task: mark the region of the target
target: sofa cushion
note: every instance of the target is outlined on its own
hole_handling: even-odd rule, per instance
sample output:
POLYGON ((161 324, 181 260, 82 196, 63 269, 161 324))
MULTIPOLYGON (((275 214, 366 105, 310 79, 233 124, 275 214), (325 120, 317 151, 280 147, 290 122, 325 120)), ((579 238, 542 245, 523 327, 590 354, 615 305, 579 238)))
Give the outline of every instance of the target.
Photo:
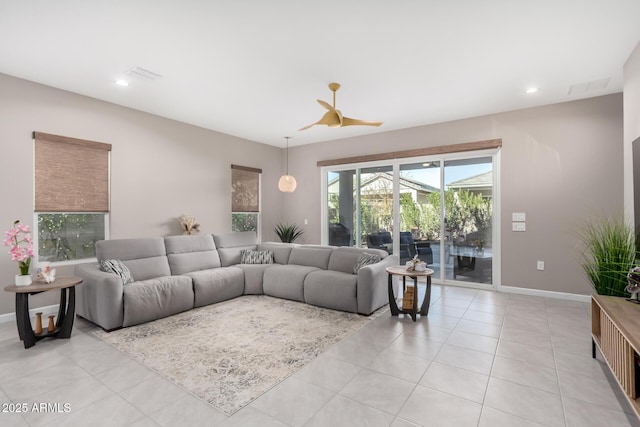
POLYGON ((242 249, 241 252, 241 264, 271 264, 274 262, 273 257, 273 251, 262 251, 246 249, 242 249))
POLYGON ((306 277, 304 284, 304 298, 306 303, 318 306, 355 313, 358 309, 357 300, 357 275, 331 270, 310 272, 306 277))
POLYGON ((195 297, 193 306, 198 307, 223 301, 242 295, 244 290, 244 273, 240 268, 234 267, 223 267, 213 269, 194 272, 185 275, 192 278, 195 297))
POLYGON ((109 240, 104 240, 96 242, 96 256, 98 260, 113 259, 118 259, 122 260, 136 280, 141 281, 164 276, 170 276, 171 272, 166 254, 164 239, 160 237, 152 238, 119 239, 109 240))
POLYGON ((173 275, 180 275, 186 273, 220 267, 221 263, 212 235, 207 234, 201 235, 187 235, 171 236, 165 237, 165 244, 167 252, 168 261, 173 275))
POLYGON ((235 232, 217 235, 213 236, 217 248, 237 247, 241 247, 254 246, 254 248, 257 243, 257 237, 256 232, 252 231, 248 231, 244 232, 235 232))
POLYGON ((216 248, 214 241, 213 236, 209 234, 203 234, 201 235, 184 235, 168 236, 164 238, 166 250, 167 254, 174 254, 198 252, 215 250, 216 248))
POLYGON ((257 240, 257 234, 253 231, 248 231, 246 232, 235 232, 218 235, 213 236, 220 258, 222 266, 232 266, 240 263, 241 259, 241 250, 243 249, 256 250, 257 240))
POLYGON ((381 259, 385 257, 389 254, 385 251, 376 249, 347 247, 341 247, 335 249, 332 253, 329 262, 328 269, 331 270, 340 271, 346 273, 354 273, 354 267, 361 254, 366 253, 379 255, 381 259))
POLYGON ((380 256, 376 254, 372 254, 363 253, 359 257, 353 268, 353 274, 357 274, 362 267, 376 263, 380 261, 380 256))
POLYGON ((329 259, 334 249, 327 247, 317 247, 301 246, 292 248, 288 263, 288 264, 293 265, 316 267, 322 269, 327 269, 328 267, 329 259))
POLYGON ((257 245, 257 250, 268 250, 273 252, 274 256, 274 262, 283 265, 288 264, 289 259, 292 248, 300 245, 293 243, 268 242, 266 242, 268 243, 261 243, 257 245))
POLYGON ((304 301, 304 293, 303 289, 305 277, 311 272, 320 270, 319 268, 311 266, 289 265, 272 265, 264 271, 263 282, 263 288, 264 294, 281 298, 299 301, 304 301))
POLYGON ((251 294, 258 295, 264 294, 263 287, 263 283, 264 273, 267 268, 271 268, 274 264, 239 264, 235 266, 239 268, 244 272, 244 294, 247 295, 251 294))
POLYGON ((171 315, 193 308, 194 300, 194 292, 191 278, 184 276, 168 276, 148 280, 135 282, 123 288, 124 317, 123 322, 124 327, 135 325, 171 315))
POLYGON ((100 269, 105 272, 115 274, 121 278, 123 282, 123 285, 128 285, 134 281, 129 269, 127 267, 121 260, 114 259, 112 260, 99 260, 100 269))
POLYGON ((242 250, 255 250, 257 246, 253 246, 235 247, 221 248, 217 249, 220 257, 222 267, 234 266, 241 263, 241 256, 242 250))

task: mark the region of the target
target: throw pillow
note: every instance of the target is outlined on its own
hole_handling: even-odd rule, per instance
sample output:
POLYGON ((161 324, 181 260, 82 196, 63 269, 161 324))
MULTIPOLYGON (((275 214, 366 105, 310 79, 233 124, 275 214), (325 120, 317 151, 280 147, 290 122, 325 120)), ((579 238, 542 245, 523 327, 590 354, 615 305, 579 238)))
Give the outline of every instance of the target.
POLYGON ((121 260, 112 259, 110 260, 100 260, 99 262, 101 270, 106 272, 115 274, 119 276, 123 281, 123 285, 127 285, 134 282, 134 280, 129 269, 127 267, 121 260))
POLYGON ((271 264, 274 262, 273 257, 273 251, 258 251, 243 249, 241 252, 241 264, 271 264))
POLYGON ((360 269, 365 266, 379 262, 381 260, 380 255, 374 254, 363 253, 359 257, 357 261, 354 266, 353 271, 356 275, 360 269))

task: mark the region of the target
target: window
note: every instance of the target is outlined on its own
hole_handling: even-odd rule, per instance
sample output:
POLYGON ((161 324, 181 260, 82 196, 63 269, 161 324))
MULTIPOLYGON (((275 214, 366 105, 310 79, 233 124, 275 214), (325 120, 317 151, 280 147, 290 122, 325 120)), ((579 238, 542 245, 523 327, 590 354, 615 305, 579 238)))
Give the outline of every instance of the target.
POLYGON ((102 143, 34 132, 34 160, 35 200, 36 248, 38 261, 61 262, 95 259, 95 242, 108 238, 109 190, 109 166, 111 145, 102 143))
POLYGON ((498 155, 501 141, 489 141, 411 151, 405 153, 397 152, 363 158, 341 159, 322 165, 323 201, 322 242, 333 245, 377 248, 398 256, 401 265, 416 256, 434 270, 434 278, 444 283, 467 282, 488 285, 499 282, 497 263, 500 256, 496 223, 497 202, 499 198, 497 173, 498 155))
POLYGON ((252 168, 243 166, 231 165, 232 179, 232 231, 255 231, 259 236, 260 224, 260 185, 261 169, 252 168))

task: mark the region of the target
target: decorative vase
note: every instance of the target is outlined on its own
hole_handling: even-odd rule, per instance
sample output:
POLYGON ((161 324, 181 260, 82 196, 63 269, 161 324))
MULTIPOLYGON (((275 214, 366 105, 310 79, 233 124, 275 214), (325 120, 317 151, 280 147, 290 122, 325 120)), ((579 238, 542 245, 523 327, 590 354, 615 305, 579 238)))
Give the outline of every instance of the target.
POLYGON ((36 325, 35 334, 38 335, 42 334, 43 329, 42 326, 42 312, 39 312, 35 314, 37 315, 36 325))
POLYGON ((30 274, 26 274, 28 275, 16 275, 15 278, 15 285, 18 286, 27 286, 32 284, 32 278, 30 274))
POLYGON ((54 332, 55 330, 54 317, 55 317, 54 315, 50 315, 49 317, 48 315, 49 320, 48 327, 48 332, 54 332))

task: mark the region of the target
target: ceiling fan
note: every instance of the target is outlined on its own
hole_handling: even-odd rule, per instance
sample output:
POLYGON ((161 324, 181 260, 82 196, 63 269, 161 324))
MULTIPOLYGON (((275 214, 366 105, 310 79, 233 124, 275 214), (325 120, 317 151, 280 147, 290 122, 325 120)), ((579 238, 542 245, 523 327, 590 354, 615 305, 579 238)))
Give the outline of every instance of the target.
POLYGON ((379 126, 384 122, 376 121, 369 121, 350 118, 342 115, 341 111, 335 108, 336 100, 336 91, 342 86, 337 83, 330 83, 329 88, 333 93, 333 106, 324 101, 318 99, 317 102, 329 111, 323 115, 321 119, 314 123, 299 129, 300 131, 305 130, 315 125, 326 125, 329 127, 339 127, 359 125, 364 126, 379 126))

